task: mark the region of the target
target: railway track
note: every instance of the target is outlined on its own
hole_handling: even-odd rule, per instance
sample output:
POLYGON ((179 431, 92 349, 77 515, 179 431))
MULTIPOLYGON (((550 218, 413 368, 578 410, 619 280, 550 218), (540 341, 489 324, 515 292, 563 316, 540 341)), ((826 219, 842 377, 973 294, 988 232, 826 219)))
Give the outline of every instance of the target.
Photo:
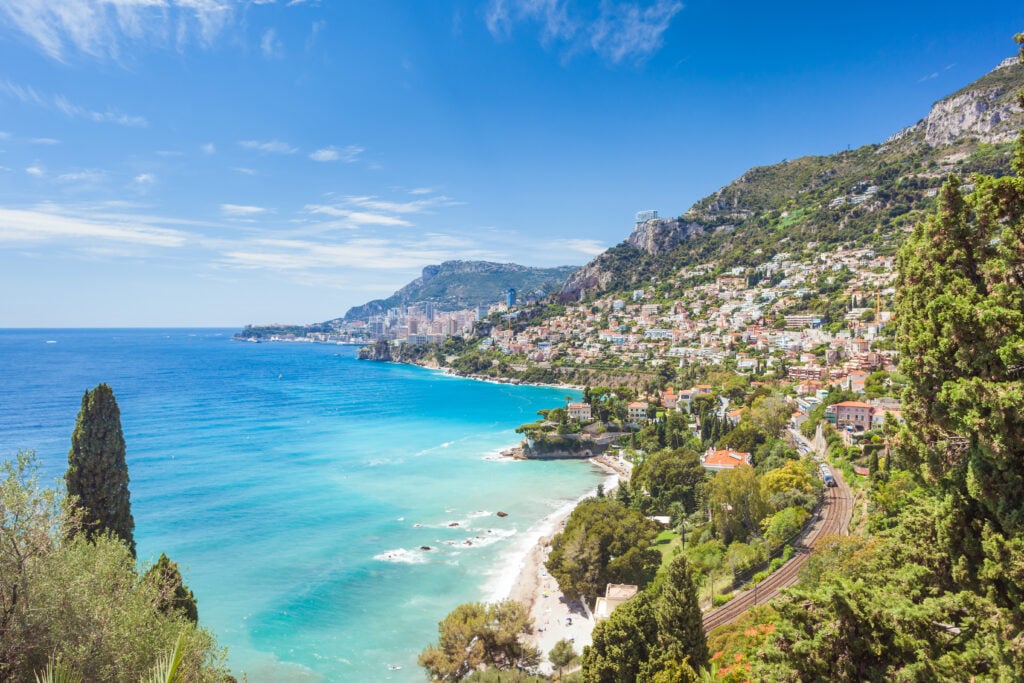
POLYGON ((770 600, 797 581, 800 569, 808 558, 819 538, 829 535, 847 533, 853 510, 853 499, 849 488, 839 471, 833 470, 837 486, 826 490, 824 503, 820 510, 818 517, 808 529, 796 548, 796 552, 790 560, 755 587, 741 592, 723 606, 704 612, 703 623, 705 632, 732 622, 752 607, 770 600))

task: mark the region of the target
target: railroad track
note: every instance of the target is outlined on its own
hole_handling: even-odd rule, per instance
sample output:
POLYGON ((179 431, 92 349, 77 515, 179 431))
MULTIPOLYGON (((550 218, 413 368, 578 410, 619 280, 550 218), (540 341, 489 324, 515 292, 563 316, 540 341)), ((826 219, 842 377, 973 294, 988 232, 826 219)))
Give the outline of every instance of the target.
POLYGON ((838 486, 826 489, 824 503, 817 518, 796 547, 796 552, 792 558, 753 589, 740 592, 725 605, 705 612, 703 616, 703 624, 705 632, 732 622, 753 606, 766 602, 777 596, 781 590, 794 584, 798 578, 799 571, 808 558, 819 538, 829 535, 847 533, 854 505, 850 490, 838 469, 832 471, 838 486))

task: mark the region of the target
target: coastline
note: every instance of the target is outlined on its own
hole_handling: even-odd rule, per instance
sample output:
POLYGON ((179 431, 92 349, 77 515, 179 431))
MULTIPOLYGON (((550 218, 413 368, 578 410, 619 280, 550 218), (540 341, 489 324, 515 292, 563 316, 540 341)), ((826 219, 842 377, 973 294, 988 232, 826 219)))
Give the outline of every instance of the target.
MULTIPOLYGON (((541 650, 543 659, 540 668, 545 674, 553 670, 546 656, 560 639, 571 640, 578 655, 590 643, 595 622, 588 608, 579 602, 569 602, 558 588, 556 581, 547 571, 544 565, 551 550, 551 540, 564 526, 566 521, 578 504, 596 493, 596 488, 577 500, 559 509, 530 531, 530 544, 518 558, 518 572, 511 586, 496 597, 513 599, 526 604, 533 620, 534 630, 527 638, 528 642, 541 650)), ((603 484, 606 492, 614 491, 620 481, 628 480, 630 469, 629 464, 609 456, 598 456, 589 459, 590 463, 608 474, 603 484)))

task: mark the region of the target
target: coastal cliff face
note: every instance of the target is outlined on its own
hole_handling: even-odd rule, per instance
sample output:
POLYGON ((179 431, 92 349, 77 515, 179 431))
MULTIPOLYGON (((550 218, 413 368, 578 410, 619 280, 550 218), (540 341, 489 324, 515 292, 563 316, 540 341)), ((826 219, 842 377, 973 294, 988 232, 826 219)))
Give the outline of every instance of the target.
POLYGON ((697 225, 678 220, 654 219, 635 224, 633 231, 627 239, 627 243, 651 255, 658 256, 670 252, 690 237, 697 225))
POLYGON ((951 144, 964 137, 976 137, 979 141, 989 143, 1010 142, 1016 138, 1024 118, 1024 112, 1016 101, 1016 90, 1009 81, 1024 72, 1024 66, 1014 57, 1004 61, 994 70, 975 84, 936 103, 922 123, 925 142, 933 146, 951 144))

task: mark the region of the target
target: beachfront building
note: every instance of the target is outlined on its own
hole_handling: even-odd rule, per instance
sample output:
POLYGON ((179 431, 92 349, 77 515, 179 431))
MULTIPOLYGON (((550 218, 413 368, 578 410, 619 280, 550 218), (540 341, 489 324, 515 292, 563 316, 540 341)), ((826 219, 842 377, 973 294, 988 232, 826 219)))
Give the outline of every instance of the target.
POLYGON ((566 412, 569 419, 580 421, 590 421, 592 417, 591 407, 589 403, 583 402, 572 402, 568 403, 566 412))
POLYGON ((598 597, 595 606, 593 614, 595 622, 601 621, 610 617, 611 613, 620 605, 636 595, 638 591, 638 586, 625 584, 608 584, 606 588, 606 592, 604 597, 598 597))

